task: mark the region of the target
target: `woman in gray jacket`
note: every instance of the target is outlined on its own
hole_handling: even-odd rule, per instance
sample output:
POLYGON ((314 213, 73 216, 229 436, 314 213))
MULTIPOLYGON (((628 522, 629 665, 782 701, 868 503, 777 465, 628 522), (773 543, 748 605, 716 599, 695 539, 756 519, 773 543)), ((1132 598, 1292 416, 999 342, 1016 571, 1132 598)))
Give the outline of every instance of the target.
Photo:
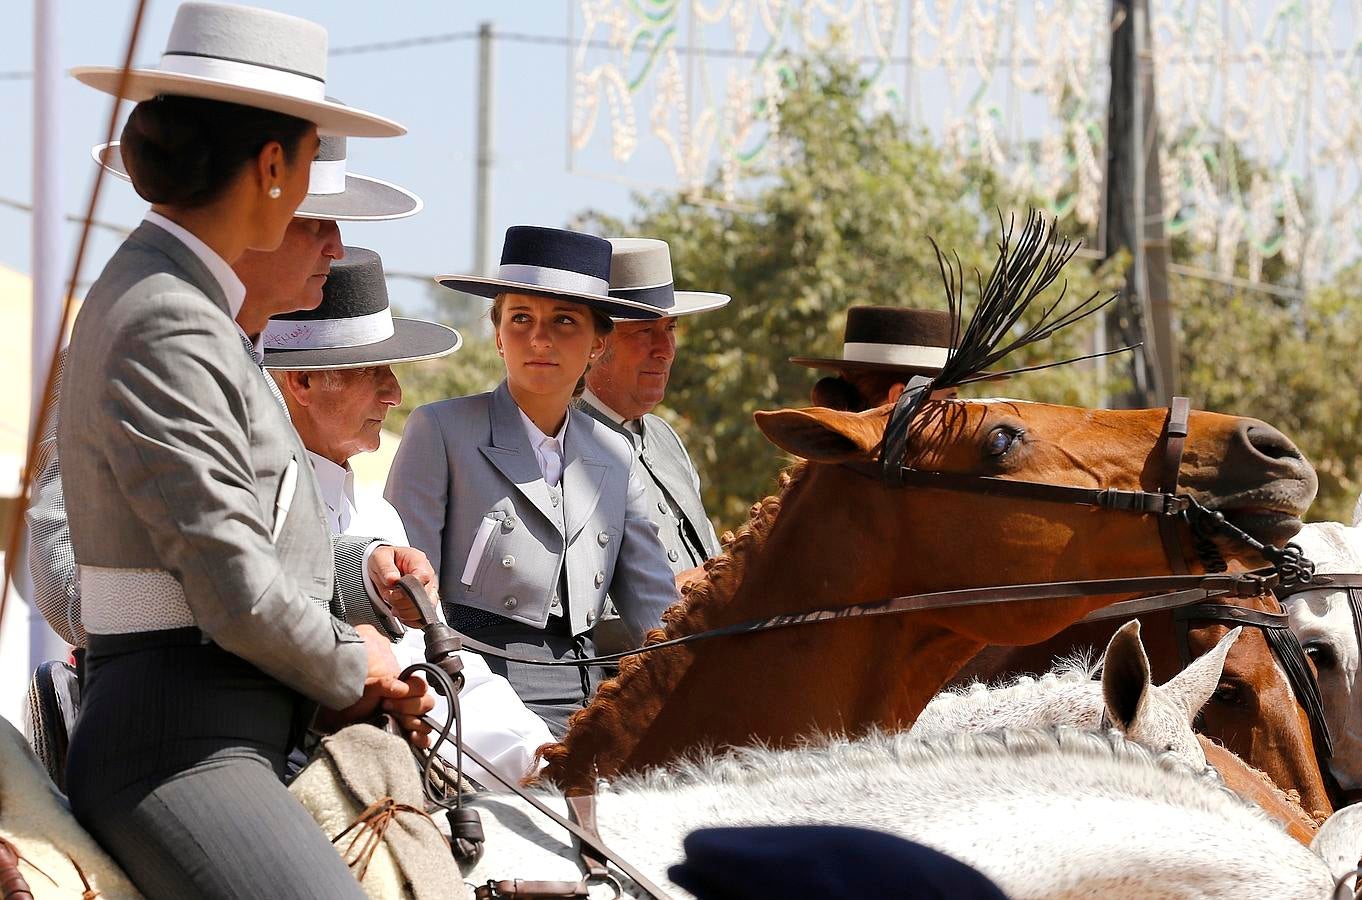
MULTIPOLYGON (((494 277, 441 276, 444 286, 495 299, 490 313, 508 376, 493 392, 441 401, 418 408, 409 419, 389 475, 386 495, 400 513, 412 545, 426 553, 438 574, 445 613, 452 626, 482 641, 520 654, 542 658, 586 657, 595 652, 589 635, 609 592, 636 643, 678 596, 671 568, 647 510, 643 486, 634 473, 636 457, 627 440, 573 407, 589 363, 601 353, 612 316, 646 318, 658 315, 648 304, 608 296, 611 244, 602 238, 557 229, 517 226, 507 231, 500 268, 494 277)), ((506 677, 529 708, 542 716, 555 736, 565 732, 567 717, 589 699, 599 675, 593 670, 489 661, 491 669, 506 677)))
POLYGON ((274 250, 307 191, 318 126, 351 134, 400 134, 400 125, 325 100, 326 34, 314 23, 266 11, 213 4, 186 4, 179 9, 159 68, 142 70, 77 69, 80 81, 138 102, 123 131, 122 152, 135 188, 153 209, 113 256, 87 295, 70 340, 58 435, 71 535, 82 591, 81 621, 89 637, 83 701, 68 755, 67 784, 72 810, 148 897, 363 897, 358 884, 325 836, 281 782, 286 757, 321 706, 333 724, 368 715, 385 698, 409 718, 428 700, 399 680, 386 638, 369 626, 351 627, 330 614, 334 560, 316 486, 300 443, 232 322, 246 291, 230 266, 247 249, 274 250))

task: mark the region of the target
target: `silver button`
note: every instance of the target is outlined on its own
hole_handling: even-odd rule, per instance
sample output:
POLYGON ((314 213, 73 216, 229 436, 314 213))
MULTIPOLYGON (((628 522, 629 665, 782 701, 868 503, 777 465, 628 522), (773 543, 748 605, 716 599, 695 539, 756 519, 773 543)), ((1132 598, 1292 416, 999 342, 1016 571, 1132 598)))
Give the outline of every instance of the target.
POLYGON ((508 554, 502 558, 501 565, 505 568, 509 568, 513 567, 515 563, 515 559, 513 555, 508 554))
POLYGON ((589 611, 586 616, 586 622, 589 626, 593 624, 596 619, 596 615, 594 611, 589 611))
POLYGON ((657 505, 660 512, 667 514, 670 510, 664 501, 659 501, 657 505))
POLYGON ((668 557, 671 562, 676 562, 679 558, 679 553, 673 549, 668 551, 668 557))
POLYGON ((598 542, 601 546, 606 546, 609 542, 609 533, 604 531, 599 533, 597 538, 598 542))
POLYGON ((555 613, 561 613, 561 602, 559 597, 556 593, 552 598, 551 605, 551 611, 555 613))
POLYGON ((515 609, 518 603, 517 597, 509 596, 505 598, 503 605, 506 609, 511 610, 515 609))
POLYGON ((553 493, 551 496, 551 504, 556 508, 559 504, 559 497, 557 493, 553 493))
POLYGON ((508 517, 502 521, 501 527, 504 532, 512 532, 516 526, 517 522, 514 517, 508 517))
POLYGON ((595 576, 594 583, 597 588, 601 587, 604 583, 605 577, 603 572, 597 572, 595 576))

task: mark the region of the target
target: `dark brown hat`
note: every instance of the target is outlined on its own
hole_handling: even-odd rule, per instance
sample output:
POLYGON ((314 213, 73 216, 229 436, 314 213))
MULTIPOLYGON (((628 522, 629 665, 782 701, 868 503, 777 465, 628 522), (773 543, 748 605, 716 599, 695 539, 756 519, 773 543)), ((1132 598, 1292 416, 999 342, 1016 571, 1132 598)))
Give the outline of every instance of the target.
POLYGON ((847 311, 842 358, 791 357, 790 362, 813 368, 894 372, 932 376, 938 374, 948 359, 951 341, 951 317, 947 312, 896 307, 852 306, 847 311))

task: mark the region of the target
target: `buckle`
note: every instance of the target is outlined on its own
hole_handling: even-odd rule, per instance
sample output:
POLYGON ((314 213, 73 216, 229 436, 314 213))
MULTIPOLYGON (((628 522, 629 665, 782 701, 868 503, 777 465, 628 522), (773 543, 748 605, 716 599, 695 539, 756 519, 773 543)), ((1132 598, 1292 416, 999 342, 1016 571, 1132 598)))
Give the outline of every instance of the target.
POLYGON ((1275 576, 1267 576, 1245 573, 1235 577, 1230 592, 1232 596, 1242 599, 1247 599, 1266 594, 1271 587, 1275 586, 1277 580, 1275 576))

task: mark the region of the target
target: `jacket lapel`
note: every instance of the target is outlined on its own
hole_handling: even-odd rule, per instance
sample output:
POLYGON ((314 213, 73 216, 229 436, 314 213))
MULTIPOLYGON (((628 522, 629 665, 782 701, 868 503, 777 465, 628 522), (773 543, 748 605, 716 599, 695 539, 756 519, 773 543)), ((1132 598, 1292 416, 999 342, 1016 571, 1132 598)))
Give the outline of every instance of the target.
POLYGON ((479 448, 484 455, 517 489, 530 502, 551 522, 557 521, 546 484, 525 430, 518 407, 510 394, 507 384, 504 380, 493 392, 491 408, 491 427, 492 445, 479 448))
POLYGON ((589 432, 593 424, 583 416, 577 416, 566 436, 564 458, 564 474, 562 483, 567 516, 566 537, 570 544, 591 517, 597 505, 608 466, 605 462, 583 453, 583 449, 589 450, 594 445, 589 439, 589 432))

